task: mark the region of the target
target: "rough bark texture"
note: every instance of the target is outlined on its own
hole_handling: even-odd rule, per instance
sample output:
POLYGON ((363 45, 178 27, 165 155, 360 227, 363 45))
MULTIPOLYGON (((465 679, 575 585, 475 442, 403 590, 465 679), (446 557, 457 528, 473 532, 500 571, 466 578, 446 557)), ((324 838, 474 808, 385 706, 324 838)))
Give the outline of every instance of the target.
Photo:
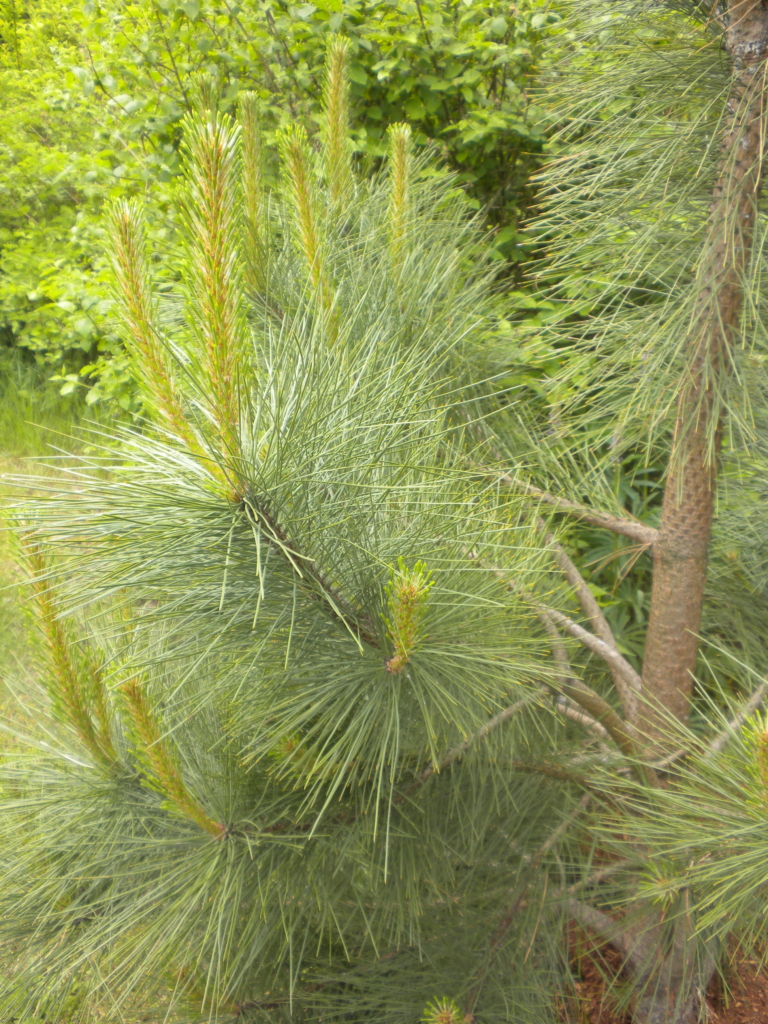
MULTIPOLYGON (((726 47, 733 63, 734 75, 718 173, 713 191, 705 249, 700 268, 701 293, 690 336, 688 370, 678 405, 674 447, 664 498, 661 525, 654 549, 653 586, 643 668, 644 690, 652 702, 684 722, 688 717, 703 599, 715 493, 717 451, 719 446, 720 414, 714 388, 716 376, 726 370, 743 306, 743 274, 749 262, 760 190, 762 184, 766 125, 765 75, 768 52, 768 11, 765 0, 730 0, 726 47)), ((654 738, 662 734, 661 714, 651 707, 642 712, 641 727, 654 738)))

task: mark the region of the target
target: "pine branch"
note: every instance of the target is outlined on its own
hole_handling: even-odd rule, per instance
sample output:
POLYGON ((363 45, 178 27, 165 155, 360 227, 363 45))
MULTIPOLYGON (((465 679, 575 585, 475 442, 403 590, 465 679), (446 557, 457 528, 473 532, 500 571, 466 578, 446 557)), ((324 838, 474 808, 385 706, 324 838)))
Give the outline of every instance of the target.
POLYGON ((437 767, 431 765, 423 771, 417 780, 417 785, 421 786, 434 774, 439 773, 464 756, 469 749, 487 738, 487 736, 548 691, 543 685, 492 717, 489 721, 479 728, 472 736, 448 752, 437 767))
POLYGON ((238 97, 238 119, 241 131, 242 147, 242 185, 244 204, 244 216, 245 238, 244 253, 247 282, 256 292, 264 292, 266 285, 266 241, 267 229, 262 166, 262 142, 260 128, 259 101, 256 92, 244 91, 238 97))
POLYGON ((26 542, 24 551, 38 610, 38 614, 51 662, 51 673, 45 675, 44 682, 54 705, 68 724, 72 726, 82 742, 96 760, 107 767, 114 767, 117 759, 110 732, 104 684, 91 659, 84 664, 77 659, 76 649, 61 617, 56 601, 54 588, 51 582, 50 566, 40 543, 33 540, 26 542), (95 711, 97 724, 93 723, 95 711))
MULTIPOLYGON (((590 649, 599 654, 610 665, 611 661, 624 671, 635 672, 617 651, 557 610, 549 608, 533 600, 528 595, 520 594, 536 609, 538 617, 552 641, 554 656, 560 667, 561 678, 558 688, 563 694, 581 707, 605 728, 621 751, 635 761, 635 769, 643 782, 654 787, 658 786, 658 780, 652 768, 640 760, 631 724, 625 723, 613 708, 591 688, 571 675, 567 655, 557 625, 561 625, 590 649)), ((492 571, 514 591, 520 593, 520 589, 497 567, 491 566, 492 571)), ((468 557, 475 557, 472 552, 467 552, 468 557)))
POLYGON ((482 966, 476 975, 476 982, 469 992, 465 1003, 468 1014, 472 1015, 480 996, 491 966, 502 945, 503 941, 511 926, 524 898, 535 872, 541 861, 562 836, 587 809, 592 799, 592 795, 586 792, 577 805, 555 828, 535 852, 528 858, 522 882, 518 886, 514 899, 490 939, 487 956, 482 966))
POLYGON ((311 171, 311 155, 305 131, 301 126, 292 125, 278 136, 285 170, 286 190, 294 212, 294 228, 297 239, 299 252, 303 255, 311 282, 317 293, 322 309, 328 320, 331 342, 335 340, 338 326, 332 312, 334 304, 334 292, 327 271, 321 236, 320 223, 311 171))
POLYGON ((402 252, 406 236, 409 202, 410 151, 411 128, 406 124, 392 124, 388 130, 389 152, 389 164, 391 180, 390 217, 390 247, 394 266, 399 266, 402 261, 402 252))
POLYGON ((546 523, 539 517, 537 523, 538 529, 545 534, 547 542, 553 554, 553 558, 574 590, 575 595, 594 633, 607 644, 613 648, 617 647, 614 635, 598 603, 592 594, 584 578, 551 532, 546 532, 546 523))
POLYGON ((347 75, 349 40, 339 35, 330 40, 325 66, 325 77, 323 103, 325 144, 324 148, 325 166, 332 201, 339 207, 349 196, 352 186, 352 178, 349 147, 349 87, 347 75))
POLYGON ((586 878, 567 887, 567 889, 560 891, 570 896, 574 896, 579 892, 597 885, 616 874, 629 868, 636 867, 638 862, 633 858, 624 858, 592 873, 586 878))
MULTIPOLYGON (((602 697, 580 680, 573 677, 561 676, 558 688, 564 696, 574 702, 605 728, 620 751, 633 760, 635 770, 642 781, 649 786, 658 787, 659 783, 655 771, 641 760, 632 726, 622 720, 618 714, 602 697)), ((560 613, 537 604, 540 619, 552 641, 555 649, 563 643, 556 624, 560 618, 570 624, 570 619, 560 613)), ((591 640, 603 644, 599 639, 578 627, 591 640)))
POLYGON ((586 647, 605 661, 607 665, 625 680, 631 682, 632 690, 636 693, 642 689, 642 683, 638 675, 631 666, 616 649, 597 636, 591 633, 559 611, 545 606, 539 606, 544 613, 557 625, 562 628, 586 647))
POLYGON ((240 162, 238 129, 228 119, 210 111, 206 117, 185 120, 185 147, 187 154, 188 199, 186 208, 189 279, 188 312, 200 345, 200 357, 210 384, 209 393, 212 412, 220 431, 228 462, 239 453, 239 388, 246 375, 249 348, 248 331, 243 303, 241 261, 239 246, 241 237, 239 191, 240 162))
POLYGON ((139 684, 134 681, 122 685, 120 692, 124 698, 131 731, 138 759, 146 764, 157 787, 176 807, 186 817, 217 838, 221 838, 226 832, 225 826, 215 822, 208 816, 187 788, 173 757, 164 742, 159 729, 139 684))
POLYGON ((117 284, 119 306, 126 329, 126 343, 136 365, 136 379, 145 389, 150 402, 156 412, 174 433, 185 442, 190 449, 199 453, 199 444, 184 414, 181 397, 174 383, 161 335, 156 323, 156 311, 152 296, 147 260, 146 239, 142 215, 136 202, 123 200, 114 204, 108 211, 112 248, 112 263, 117 284))
POLYGON ((302 553, 296 544, 289 539, 263 502, 251 495, 242 500, 242 508, 252 527, 260 531, 275 550, 287 560, 298 577, 302 591, 313 600, 321 602, 326 611, 349 632, 358 643, 363 643, 377 650, 382 650, 381 640, 367 616, 359 614, 345 597, 338 592, 315 566, 314 559, 302 553))
POLYGON ((567 499, 558 497, 507 474, 498 475, 488 468, 486 473, 508 486, 529 496, 552 506, 555 511, 563 513, 589 524, 629 538, 639 543, 645 548, 652 546, 658 538, 658 531, 638 521, 614 516, 598 510, 594 510, 567 499))
POLYGON ((581 725, 593 733, 599 738, 603 740, 610 739, 610 735, 604 726, 594 718, 583 710, 577 707, 564 696, 560 695, 556 702, 556 707, 564 716, 581 725))
POLYGON ((704 759, 708 760, 721 752, 735 733, 744 723, 748 717, 756 711, 765 698, 768 691, 768 679, 759 686, 740 710, 731 720, 726 727, 708 746, 704 759))

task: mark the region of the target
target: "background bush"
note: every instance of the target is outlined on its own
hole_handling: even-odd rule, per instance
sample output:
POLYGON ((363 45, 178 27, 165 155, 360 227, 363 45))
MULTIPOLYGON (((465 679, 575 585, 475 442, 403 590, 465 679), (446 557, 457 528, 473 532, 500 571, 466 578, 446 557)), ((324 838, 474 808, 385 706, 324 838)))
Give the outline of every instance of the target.
POLYGON ((527 180, 545 145, 528 92, 543 39, 557 19, 540 0, 524 0, 517 4, 471 0, 326 0, 317 4, 253 3, 147 0, 79 3, 72 0, 5 0, 0 6, 0 183, 5 199, 0 216, 0 336, 5 344, 32 352, 68 394, 87 386, 86 400, 93 404, 107 395, 127 409, 136 407, 135 391, 122 348, 109 319, 109 277, 102 251, 101 209, 106 199, 143 194, 159 278, 174 279, 172 194, 179 167, 180 120, 189 107, 189 84, 194 73, 206 71, 219 81, 223 108, 230 110, 243 87, 260 96, 264 137, 271 143, 278 128, 295 121, 317 126, 320 114, 321 69, 329 36, 338 32, 351 40, 351 97, 356 155, 364 168, 375 169, 383 156, 386 125, 406 119, 414 128, 416 145, 434 145, 459 178, 473 207, 487 209, 494 234, 493 255, 517 272, 528 251, 518 226, 533 197, 527 180))

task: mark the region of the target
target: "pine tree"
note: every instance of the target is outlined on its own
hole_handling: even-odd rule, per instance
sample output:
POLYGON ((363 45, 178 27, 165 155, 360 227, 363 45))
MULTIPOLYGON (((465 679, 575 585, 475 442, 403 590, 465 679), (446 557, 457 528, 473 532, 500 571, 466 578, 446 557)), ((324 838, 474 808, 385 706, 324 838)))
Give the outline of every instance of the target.
POLYGON ((113 431, 20 516, 20 544, 39 621, 45 694, 24 755, 14 746, 3 763, 3 1012, 22 1021, 66 1013, 75 987, 116 1019, 137 993, 169 992, 183 1019, 453 1024, 557 1021, 574 1009, 566 939, 569 919, 623 955, 613 994, 639 1024, 691 1024, 704 1013, 703 990, 725 959, 729 936, 747 944, 764 937, 764 851, 768 828, 768 729, 756 711, 765 693, 765 568, 760 549, 765 466, 760 185, 768 14, 757 0, 734 0, 727 6, 592 1, 573 4, 547 94, 557 98, 563 154, 542 175, 542 280, 559 315, 546 330, 567 357, 549 393, 548 412, 500 389, 504 301, 484 260, 482 226, 470 217, 456 181, 413 153, 407 125, 389 128, 390 159, 380 174, 362 180, 351 164, 344 41, 331 42, 320 147, 297 125, 280 137, 281 188, 269 191, 255 95, 241 93, 237 123, 219 111, 211 82, 199 82, 197 113, 186 122, 185 267, 178 295, 155 295, 139 205, 120 202, 111 211, 111 242, 121 319, 150 424, 113 431), (580 553, 604 534, 636 577, 652 552, 653 585, 643 663, 580 553), (618 460, 665 487, 660 523, 633 518, 611 487, 618 460))

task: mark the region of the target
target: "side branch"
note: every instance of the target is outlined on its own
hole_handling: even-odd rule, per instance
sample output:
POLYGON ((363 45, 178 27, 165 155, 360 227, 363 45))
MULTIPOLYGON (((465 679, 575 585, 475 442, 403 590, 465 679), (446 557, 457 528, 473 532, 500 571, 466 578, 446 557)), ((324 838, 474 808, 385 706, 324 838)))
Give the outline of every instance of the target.
POLYGON ((482 741, 492 732, 539 697, 548 693, 547 687, 541 686, 520 699, 494 716, 476 731, 474 735, 452 749, 446 754, 437 767, 429 766, 417 777, 417 785, 419 786, 426 782, 432 775, 443 770, 459 759, 475 744, 482 741))
MULTIPOLYGON (((631 728, 610 705, 601 696, 580 680, 562 674, 558 688, 563 695, 584 710, 604 728, 622 753, 636 762, 635 768, 642 782, 655 788, 659 785, 655 770, 640 760, 639 753, 631 728)), ((560 619, 568 623, 572 622, 560 613, 542 606, 538 606, 540 620, 551 638, 556 652, 563 644, 555 623, 560 619)), ((590 638, 598 643, 604 643, 587 631, 581 630, 590 638)))
POLYGON ((760 685, 726 727, 709 745, 704 756, 704 760, 709 760, 724 749, 728 742, 751 714, 755 712, 765 698, 768 691, 768 679, 760 685))
POLYGON ((602 658, 611 669, 616 671, 636 693, 641 690, 642 684, 640 677, 622 655, 613 647, 581 626, 559 611, 542 605, 540 610, 554 622, 595 654, 602 658))
POLYGON ((575 898, 571 898, 566 901, 565 906, 570 915, 586 930, 608 943, 624 955, 628 964, 636 970, 648 964, 652 959, 654 946, 643 936, 623 929, 621 923, 607 914, 575 898))
POLYGON ((610 739, 610 735, 604 726, 578 706, 561 694, 557 699, 556 706, 558 711, 562 713, 564 717, 576 722, 594 735, 599 739, 604 741, 610 739))
POLYGON ((581 521, 626 537, 646 547, 652 546, 658 537, 658 531, 636 520, 612 515, 551 494, 515 478, 508 474, 501 474, 498 478, 501 483, 549 505, 556 511, 566 514, 581 521))
MULTIPOLYGON (((641 678, 619 653, 614 635, 601 609, 580 572, 551 533, 546 533, 546 538, 556 563, 573 589, 580 606, 596 636, 618 654, 620 659, 608 663, 616 689, 621 699, 625 714, 630 721, 634 721, 637 714, 637 694, 641 688, 641 678)), ((545 521, 538 519, 539 530, 546 531, 545 521)))

